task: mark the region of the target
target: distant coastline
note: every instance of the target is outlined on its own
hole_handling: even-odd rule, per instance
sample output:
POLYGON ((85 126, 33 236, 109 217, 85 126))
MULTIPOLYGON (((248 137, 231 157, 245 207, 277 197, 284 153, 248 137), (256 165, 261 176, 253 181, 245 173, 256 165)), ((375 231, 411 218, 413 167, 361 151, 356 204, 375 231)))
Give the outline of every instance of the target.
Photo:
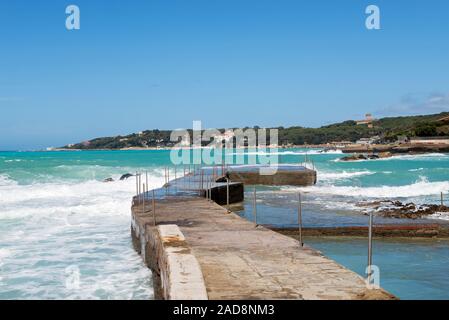
MULTIPOLYGON (((315 128, 309 128, 297 126, 287 128, 281 127, 266 128, 278 130, 277 148, 336 148, 344 150, 351 146, 355 150, 364 149, 366 145, 377 145, 390 147, 409 142, 413 139, 423 137, 434 139, 443 139, 449 136, 449 111, 437 114, 416 116, 394 117, 375 119, 369 113, 364 120, 351 120, 315 128)), ((67 150, 168 150, 174 147, 180 147, 179 141, 171 141, 170 136, 173 131, 153 129, 122 136, 117 136, 97 138, 56 148, 50 148, 50 151, 67 150)), ((232 128, 228 129, 218 129, 221 135, 219 139, 232 142, 232 128)), ((241 129, 261 129, 257 125, 251 128, 247 127, 241 129)), ((207 146, 209 142, 203 141, 203 146, 207 146)), ((187 130, 188 134, 192 135, 192 130, 187 130)), ((181 146, 189 148, 188 143, 181 146)), ((424 147, 421 152, 428 152, 424 147)))

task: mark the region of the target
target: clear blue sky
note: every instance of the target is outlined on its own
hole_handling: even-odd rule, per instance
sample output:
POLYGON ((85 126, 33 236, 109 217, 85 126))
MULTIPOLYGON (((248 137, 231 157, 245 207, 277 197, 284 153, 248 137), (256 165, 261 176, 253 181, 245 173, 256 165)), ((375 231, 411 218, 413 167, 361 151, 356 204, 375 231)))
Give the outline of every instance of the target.
POLYGON ((193 120, 202 120, 205 127, 320 125, 360 117, 368 111, 377 116, 438 112, 449 109, 449 0, 397 0, 393 1, 335 0, 324 1, 278 0, 149 0, 133 1, 93 0, 52 1, 1 0, 0 8, 0 149, 29 149, 62 145, 100 136, 123 134, 154 128, 170 129, 191 127, 193 120), (365 28, 365 7, 374 3, 381 8, 381 31, 370 31, 365 28), (79 5, 81 12, 81 31, 65 30, 65 7, 70 4, 79 5))

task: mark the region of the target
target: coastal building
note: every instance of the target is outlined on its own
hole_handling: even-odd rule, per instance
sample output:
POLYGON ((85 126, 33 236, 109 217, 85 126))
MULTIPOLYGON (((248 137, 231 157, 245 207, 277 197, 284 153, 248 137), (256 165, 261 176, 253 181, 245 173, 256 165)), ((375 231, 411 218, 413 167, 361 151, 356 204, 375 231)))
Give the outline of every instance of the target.
POLYGON ((368 113, 365 115, 365 119, 361 120, 356 120, 356 124, 359 125, 366 125, 370 128, 374 127, 373 126, 373 121, 375 120, 372 115, 373 114, 368 113))
POLYGON ((329 144, 329 145, 333 146, 337 148, 343 148, 345 147, 353 144, 353 142, 349 141, 334 141, 329 144))

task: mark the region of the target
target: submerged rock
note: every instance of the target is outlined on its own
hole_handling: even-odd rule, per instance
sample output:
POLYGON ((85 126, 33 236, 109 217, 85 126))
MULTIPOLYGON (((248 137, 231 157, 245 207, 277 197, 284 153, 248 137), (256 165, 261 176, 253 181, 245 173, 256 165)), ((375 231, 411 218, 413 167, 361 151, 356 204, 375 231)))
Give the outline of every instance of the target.
POLYGON ((112 178, 107 178, 102 181, 104 182, 112 182, 115 180, 112 178))
POLYGON ((349 161, 368 160, 374 160, 392 157, 394 155, 390 152, 380 152, 378 153, 371 153, 367 155, 361 154, 356 154, 349 156, 344 157, 339 160, 343 161, 349 161))
POLYGON ((354 161, 363 160, 367 160, 367 157, 365 155, 361 154, 354 154, 356 155, 347 156, 340 159, 342 161, 354 161))

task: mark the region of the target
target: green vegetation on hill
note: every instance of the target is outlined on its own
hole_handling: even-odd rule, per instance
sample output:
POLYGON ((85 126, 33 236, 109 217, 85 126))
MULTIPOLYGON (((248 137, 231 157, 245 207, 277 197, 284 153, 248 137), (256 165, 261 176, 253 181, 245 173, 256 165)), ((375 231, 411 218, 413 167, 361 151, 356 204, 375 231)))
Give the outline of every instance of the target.
MULTIPOLYGON (((374 120, 370 129, 367 125, 359 125, 354 121, 347 121, 317 128, 292 127, 288 128, 278 127, 279 131, 279 144, 282 145, 292 144, 296 145, 313 144, 321 144, 339 141, 349 141, 354 142, 361 138, 368 138, 374 136, 380 136, 384 142, 396 141, 399 136, 415 137, 442 136, 449 135, 449 120, 441 121, 437 121, 445 117, 449 117, 449 112, 440 113, 440 114, 417 116, 391 117, 374 120)), ((136 147, 168 147, 172 146, 177 142, 170 142, 170 130, 155 130, 149 130, 124 136, 107 137, 94 139, 84 142, 66 146, 64 148, 77 149, 116 149, 136 147)))

